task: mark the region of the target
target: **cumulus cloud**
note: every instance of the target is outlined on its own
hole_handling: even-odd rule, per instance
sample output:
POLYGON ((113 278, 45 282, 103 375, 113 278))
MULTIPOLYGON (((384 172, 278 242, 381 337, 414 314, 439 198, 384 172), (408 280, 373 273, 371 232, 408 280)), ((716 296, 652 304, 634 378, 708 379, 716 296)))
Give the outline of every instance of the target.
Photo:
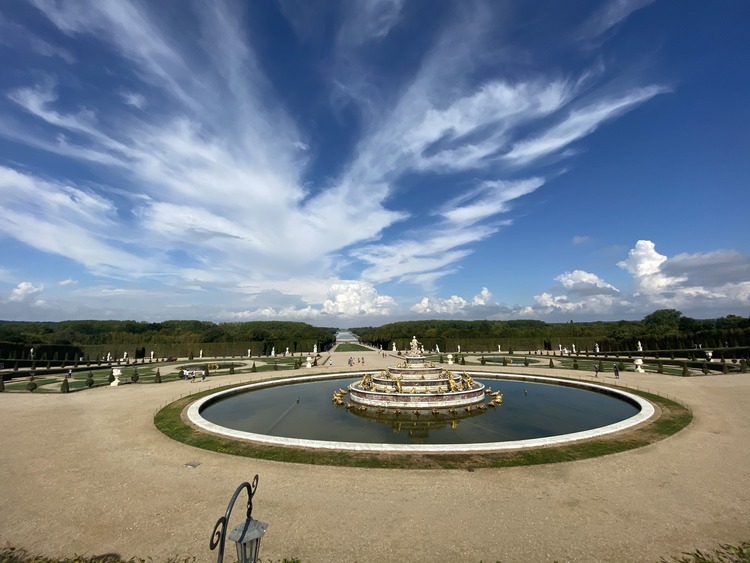
POLYGON ((639 240, 633 249, 629 251, 627 259, 617 263, 617 265, 632 274, 639 294, 652 295, 669 290, 679 283, 687 279, 684 277, 671 277, 664 274, 661 269, 661 265, 666 261, 667 257, 658 253, 653 242, 646 240, 639 240))
POLYGON ((558 313, 578 313, 590 315, 645 315, 658 308, 673 308, 698 318, 707 318, 736 313, 737 308, 750 306, 750 257, 735 251, 717 251, 708 253, 680 254, 670 258, 657 252, 654 242, 640 239, 629 252, 627 258, 616 264, 632 275, 633 293, 622 291, 593 273, 577 270, 565 272, 554 279, 561 284, 564 294, 551 290, 535 296, 535 305, 526 314, 548 315, 558 313))
POLYGON ((14 302, 22 302, 30 300, 31 297, 40 293, 44 290, 44 284, 40 284, 39 286, 34 286, 31 282, 25 281, 18 284, 10 293, 7 300, 14 302))
POLYGON ((329 298, 323 302, 323 313, 339 316, 350 317, 376 315, 380 316, 392 314, 395 301, 389 296, 380 296, 372 284, 361 282, 352 281, 333 284, 329 291, 329 298))
POLYGON ((437 297, 424 297, 417 303, 411 307, 411 311, 424 315, 432 314, 445 315, 462 315, 477 312, 481 315, 487 313, 496 313, 501 307, 497 304, 492 302, 492 293, 484 286, 479 294, 475 295, 471 300, 467 300, 459 296, 454 295, 449 298, 445 299, 437 297))

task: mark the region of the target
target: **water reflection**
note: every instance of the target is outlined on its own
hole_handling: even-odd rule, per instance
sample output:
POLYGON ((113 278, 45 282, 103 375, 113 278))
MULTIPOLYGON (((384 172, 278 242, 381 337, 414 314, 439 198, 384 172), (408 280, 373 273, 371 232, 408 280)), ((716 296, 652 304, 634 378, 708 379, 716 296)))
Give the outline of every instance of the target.
POLYGON ((286 385, 236 395, 207 404, 201 411, 202 416, 215 424, 247 432, 302 439, 350 442, 396 444, 451 444, 508 441, 538 438, 587 430, 623 420, 636 414, 639 408, 626 401, 609 395, 571 387, 518 381, 481 379, 482 383, 504 393, 503 406, 468 412, 462 408, 453 413, 424 411, 418 415, 408 411, 397 414, 392 411, 377 412, 374 408, 363 411, 338 407, 330 402, 333 392, 356 379, 286 385))

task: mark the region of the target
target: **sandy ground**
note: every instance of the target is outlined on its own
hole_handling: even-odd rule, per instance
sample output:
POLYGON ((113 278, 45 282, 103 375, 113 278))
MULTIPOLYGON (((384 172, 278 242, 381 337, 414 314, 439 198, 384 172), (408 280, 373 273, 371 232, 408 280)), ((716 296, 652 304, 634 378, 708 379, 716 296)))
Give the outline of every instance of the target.
MULTIPOLYGON (((161 385, 128 385, 68 394, 0 394, 0 545, 21 546, 36 554, 59 555, 115 553, 125 557, 195 556, 198 561, 216 560, 216 553, 208 550, 210 534, 236 486, 258 473, 261 478, 253 516, 270 523, 260 554, 265 562, 296 556, 304 562, 407 562, 654 561, 690 550, 750 539, 750 374, 685 378, 627 372, 617 383, 649 389, 678 399, 693 409, 695 421, 678 435, 642 449, 591 460, 532 467, 475 470, 380 470, 301 465, 239 458, 192 448, 165 437, 153 426, 153 415, 162 405, 185 394, 232 381, 250 381, 250 375, 221 376, 201 384, 180 381, 161 385)), ((365 369, 394 364, 396 359, 370 352, 352 355, 365 358, 365 369)), ((311 373, 346 369, 347 353, 333 354, 333 365, 304 371, 311 373)))

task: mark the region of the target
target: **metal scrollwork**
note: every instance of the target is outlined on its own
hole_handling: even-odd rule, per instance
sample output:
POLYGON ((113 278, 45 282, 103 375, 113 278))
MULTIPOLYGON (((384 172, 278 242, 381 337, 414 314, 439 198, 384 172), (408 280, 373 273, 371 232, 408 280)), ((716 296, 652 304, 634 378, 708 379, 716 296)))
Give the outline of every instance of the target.
POLYGON ((238 486, 231 498, 228 505, 224 516, 220 517, 217 521, 213 529, 209 545, 211 551, 219 547, 217 562, 222 563, 224 554, 227 524, 236 501, 243 489, 247 490, 248 497, 247 506, 246 518, 250 520, 253 506, 251 501, 257 490, 259 477, 257 473, 253 478, 252 483, 244 482, 238 486))

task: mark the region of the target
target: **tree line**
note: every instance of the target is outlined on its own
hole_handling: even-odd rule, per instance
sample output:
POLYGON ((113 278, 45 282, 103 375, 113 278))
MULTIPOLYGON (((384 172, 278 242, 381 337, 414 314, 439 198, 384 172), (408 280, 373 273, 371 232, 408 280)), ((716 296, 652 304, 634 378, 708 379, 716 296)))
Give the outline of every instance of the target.
POLYGON ((405 349, 414 335, 427 350, 455 351, 460 344, 462 351, 494 352, 499 344, 503 350, 534 350, 557 349, 561 346, 570 349, 574 344, 578 351, 588 350, 593 352, 597 343, 601 352, 616 351, 636 351, 639 342, 647 350, 735 347, 750 346, 750 318, 733 315, 714 319, 692 319, 673 309, 660 309, 637 321, 607 321, 552 323, 536 320, 483 320, 473 321, 451 320, 426 320, 397 322, 375 327, 356 327, 349 330, 358 336, 361 342, 390 350, 394 342, 398 349, 405 349))
POLYGON ((335 342, 336 329, 316 327, 302 322, 272 321, 258 321, 235 323, 217 323, 193 320, 175 320, 153 323, 124 320, 79 320, 56 322, 0 322, 0 359, 29 359, 33 347, 35 359, 63 359, 64 355, 94 357, 109 353, 118 358, 127 350, 132 358, 155 352, 158 357, 198 355, 200 348, 208 355, 246 355, 249 349, 253 355, 269 355, 273 349, 279 354, 289 349, 290 353, 311 352, 315 346, 321 351, 331 347, 335 342))

